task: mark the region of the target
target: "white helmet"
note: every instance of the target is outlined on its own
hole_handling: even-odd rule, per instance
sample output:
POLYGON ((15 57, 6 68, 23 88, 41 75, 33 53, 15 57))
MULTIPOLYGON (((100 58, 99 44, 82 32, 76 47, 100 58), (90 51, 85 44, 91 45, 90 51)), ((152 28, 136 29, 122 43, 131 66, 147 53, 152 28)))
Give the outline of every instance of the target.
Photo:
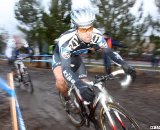
POLYGON ((95 19, 95 15, 92 10, 86 9, 82 9, 78 10, 75 10, 71 12, 71 19, 74 24, 79 27, 84 27, 92 25, 95 19))

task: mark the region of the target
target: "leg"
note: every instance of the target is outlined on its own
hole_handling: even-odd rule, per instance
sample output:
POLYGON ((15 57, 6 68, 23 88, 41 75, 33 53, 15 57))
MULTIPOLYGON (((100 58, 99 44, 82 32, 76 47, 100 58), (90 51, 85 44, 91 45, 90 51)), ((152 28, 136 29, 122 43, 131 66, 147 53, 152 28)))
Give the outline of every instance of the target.
POLYGON ((104 57, 105 70, 106 74, 110 74, 111 72, 111 61, 109 57, 107 56, 104 57))
POLYGON ((16 66, 14 65, 15 59, 13 58, 8 58, 8 65, 10 69, 10 71, 15 72, 16 70, 16 66))
MULTIPOLYGON (((58 55, 57 51, 55 51, 53 56, 52 59, 52 67, 53 73, 55 77, 56 83, 56 87, 63 96, 66 97, 67 96, 68 86, 67 88, 67 83, 64 78, 62 73, 61 60, 59 54, 58 55)), ((58 45, 57 47, 54 49, 58 49, 58 45)))
POLYGON ((67 83, 64 78, 62 74, 62 70, 61 66, 56 66, 58 67, 54 68, 53 73, 55 77, 56 81, 56 87, 65 98, 67 96, 68 86, 67 88, 67 83))

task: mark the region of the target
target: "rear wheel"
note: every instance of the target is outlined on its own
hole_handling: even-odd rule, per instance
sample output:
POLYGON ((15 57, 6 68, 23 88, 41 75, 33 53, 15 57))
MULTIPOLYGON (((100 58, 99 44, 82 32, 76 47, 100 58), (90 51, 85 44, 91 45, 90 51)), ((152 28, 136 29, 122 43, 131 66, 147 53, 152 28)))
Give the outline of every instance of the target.
POLYGON ((79 106, 79 103, 76 97, 76 95, 74 91, 75 90, 72 90, 69 97, 70 97, 70 102, 72 103, 71 107, 69 107, 67 106, 67 102, 63 96, 62 97, 61 93, 59 93, 60 99, 65 110, 70 120, 75 126, 79 127, 83 125, 84 124, 84 120, 82 114, 81 115, 81 110, 79 106))
POLYGON ((136 122, 135 119, 134 119, 121 107, 117 104, 113 103, 108 103, 107 105, 109 109, 109 111, 114 122, 115 122, 115 126, 111 126, 111 124, 110 124, 107 116, 103 107, 101 108, 100 113, 100 123, 102 130, 140 130, 140 128, 136 122))

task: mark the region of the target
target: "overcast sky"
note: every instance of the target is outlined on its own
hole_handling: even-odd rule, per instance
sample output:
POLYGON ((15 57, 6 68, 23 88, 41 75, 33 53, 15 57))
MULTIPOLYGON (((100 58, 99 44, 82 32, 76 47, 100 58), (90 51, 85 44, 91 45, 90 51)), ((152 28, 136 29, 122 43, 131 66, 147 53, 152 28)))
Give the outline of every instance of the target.
MULTIPOLYGON (((16 1, 19 1, 17 0, 0 0, 0 28, 4 28, 8 31, 9 31, 10 34, 16 31, 16 26, 18 22, 15 20, 14 15, 14 5, 16 1)), ((132 9, 132 11, 135 15, 137 11, 137 8, 140 4, 142 1, 144 1, 144 9, 145 13, 144 14, 145 16, 149 13, 157 19, 158 17, 160 20, 160 14, 158 14, 157 9, 154 4, 154 0, 142 0, 137 0, 135 6, 136 7, 132 9)), ((48 7, 49 3, 50 0, 41 0, 42 4, 44 7, 48 7)))

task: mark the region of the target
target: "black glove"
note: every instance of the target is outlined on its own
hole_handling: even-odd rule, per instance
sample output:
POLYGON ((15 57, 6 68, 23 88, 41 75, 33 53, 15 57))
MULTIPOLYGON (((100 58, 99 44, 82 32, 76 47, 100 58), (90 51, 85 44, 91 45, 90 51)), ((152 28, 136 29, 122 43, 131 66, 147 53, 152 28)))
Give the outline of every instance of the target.
POLYGON ((83 99, 88 102, 93 102, 93 101, 95 97, 95 95, 93 91, 88 87, 86 87, 79 89, 80 91, 80 93, 83 99))
POLYGON ((130 65, 125 62, 124 63, 122 66, 122 67, 126 74, 132 75, 131 76, 133 82, 134 82, 136 78, 136 71, 134 67, 130 65))
POLYGON ((78 88, 83 99, 88 102, 93 102, 93 101, 95 97, 94 91, 91 90, 88 85, 83 82, 84 81, 78 80, 75 84, 77 88, 78 88))

